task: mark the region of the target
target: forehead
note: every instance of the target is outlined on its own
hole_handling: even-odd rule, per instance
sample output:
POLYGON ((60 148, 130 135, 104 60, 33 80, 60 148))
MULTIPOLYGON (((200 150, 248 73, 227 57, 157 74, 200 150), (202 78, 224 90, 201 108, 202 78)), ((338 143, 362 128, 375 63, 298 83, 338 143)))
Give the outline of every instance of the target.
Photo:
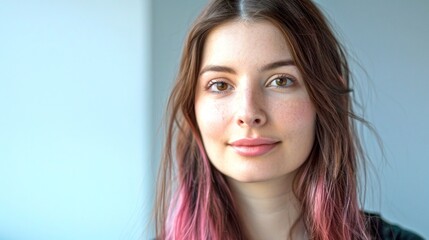
POLYGON ((231 21, 221 24, 210 32, 204 46, 202 61, 203 64, 215 64, 220 62, 224 63, 233 62, 247 63, 253 65, 258 65, 277 60, 293 59, 291 52, 283 32, 270 22, 266 21, 238 21, 231 21))

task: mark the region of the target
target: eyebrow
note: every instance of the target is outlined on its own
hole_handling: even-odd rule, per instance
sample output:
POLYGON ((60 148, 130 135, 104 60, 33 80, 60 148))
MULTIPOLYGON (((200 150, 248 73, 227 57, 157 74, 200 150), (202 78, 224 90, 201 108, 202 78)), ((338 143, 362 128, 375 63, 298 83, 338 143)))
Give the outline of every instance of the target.
POLYGON ((262 68, 258 70, 262 72, 265 71, 270 70, 281 67, 286 66, 295 65, 294 61, 291 59, 287 59, 289 60, 282 60, 271 63, 268 64, 262 67, 262 68))
MULTIPOLYGON (((270 63, 266 65, 259 69, 257 70, 261 72, 266 71, 285 66, 295 65, 295 62, 291 59, 287 59, 289 60, 282 60, 270 63)), ((216 65, 207 65, 200 71, 199 75, 201 75, 208 71, 221 72, 236 74, 235 70, 232 68, 226 66, 216 65)))

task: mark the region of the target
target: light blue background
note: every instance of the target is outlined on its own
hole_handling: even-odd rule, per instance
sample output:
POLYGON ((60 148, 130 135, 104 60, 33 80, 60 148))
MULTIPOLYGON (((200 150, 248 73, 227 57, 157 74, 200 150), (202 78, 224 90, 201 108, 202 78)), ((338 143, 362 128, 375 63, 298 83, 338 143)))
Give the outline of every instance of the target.
MULTIPOLYGON (((0 2, 0 239, 148 239, 145 230, 153 195, 154 169, 161 152, 163 133, 159 128, 166 100, 176 71, 184 37, 189 25, 206 1, 200 0, 123 0, 93 1, 73 0, 60 1, 38 0, 7 1, 0 2)), ((374 124, 384 143, 386 161, 383 160, 373 137, 365 132, 365 141, 379 179, 370 177, 365 207, 382 213, 386 218, 416 231, 429 238, 427 170, 429 166, 429 129, 428 84, 429 40, 429 3, 424 0, 407 1, 393 0, 370 1, 318 0, 338 30, 340 37, 356 60, 351 62, 356 76, 358 94, 365 106, 365 117, 374 124)))
POLYGON ((46 0, 31 0, 13 1, 0 2, 0 210, 0 239, 10 240, 81 239, 140 239, 143 230, 144 219, 149 209, 146 199, 152 188, 151 182, 147 179, 149 168, 149 152, 150 80, 149 76, 150 8, 148 1, 130 0, 85 1, 81 0, 54 1, 46 0))

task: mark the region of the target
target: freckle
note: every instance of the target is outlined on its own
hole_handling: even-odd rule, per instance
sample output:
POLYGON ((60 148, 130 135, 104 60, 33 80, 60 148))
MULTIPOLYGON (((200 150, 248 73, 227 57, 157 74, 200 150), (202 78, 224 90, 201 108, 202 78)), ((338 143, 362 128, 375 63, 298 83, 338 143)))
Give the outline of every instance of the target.
POLYGON ((289 101, 283 105, 282 117, 287 121, 291 123, 298 123, 302 120, 304 120, 310 116, 312 112, 312 103, 308 101, 289 101))

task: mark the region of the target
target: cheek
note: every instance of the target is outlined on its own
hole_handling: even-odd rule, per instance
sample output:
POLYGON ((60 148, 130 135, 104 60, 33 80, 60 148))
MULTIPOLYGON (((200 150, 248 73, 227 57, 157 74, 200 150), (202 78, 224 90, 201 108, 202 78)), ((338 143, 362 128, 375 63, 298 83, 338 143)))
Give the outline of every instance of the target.
POLYGON ((311 131, 314 129, 316 116, 315 110, 313 105, 311 101, 307 100, 295 100, 293 101, 284 102, 280 107, 281 110, 273 111, 276 115, 272 117, 279 120, 279 124, 282 124, 284 128, 287 128, 291 133, 298 132, 303 133, 303 130, 311 131))
POLYGON ((195 112, 197 120, 198 126, 202 135, 204 141, 211 137, 215 138, 221 135, 221 134, 225 129, 226 116, 228 111, 225 104, 216 104, 212 102, 214 101, 208 102, 200 101, 196 103, 195 108, 195 112))

